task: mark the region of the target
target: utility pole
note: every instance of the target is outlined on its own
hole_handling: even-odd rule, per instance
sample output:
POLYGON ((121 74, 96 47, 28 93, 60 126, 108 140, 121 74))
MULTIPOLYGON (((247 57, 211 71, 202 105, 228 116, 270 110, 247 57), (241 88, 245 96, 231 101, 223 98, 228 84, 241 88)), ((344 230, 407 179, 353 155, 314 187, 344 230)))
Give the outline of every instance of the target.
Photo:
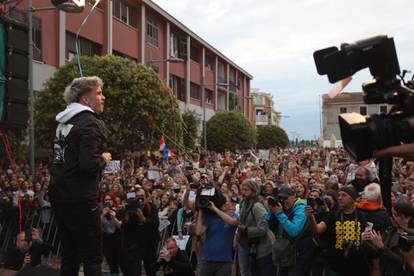
POLYGON ((29 153, 30 175, 32 180, 34 180, 35 174, 35 135, 34 130, 35 126, 34 115, 34 100, 35 102, 33 87, 33 40, 32 36, 33 32, 33 26, 32 17, 33 13, 32 0, 28 0, 28 8, 27 12, 28 22, 28 41, 29 39, 28 48, 29 46, 28 53, 28 75, 29 75, 28 79, 29 101, 29 153))

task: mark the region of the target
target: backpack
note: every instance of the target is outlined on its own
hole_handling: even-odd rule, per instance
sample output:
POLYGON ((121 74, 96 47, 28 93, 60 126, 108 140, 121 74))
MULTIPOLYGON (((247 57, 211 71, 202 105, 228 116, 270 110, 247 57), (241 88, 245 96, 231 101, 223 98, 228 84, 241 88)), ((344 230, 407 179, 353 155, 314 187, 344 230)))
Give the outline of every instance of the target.
MULTIPOLYGON (((296 257, 297 253, 296 246, 296 241, 300 239, 307 230, 309 224, 309 220, 307 220, 302 230, 298 236, 292 239, 287 236, 284 232, 281 225, 279 224, 278 232, 275 236, 275 240, 272 246, 272 258, 274 266, 283 267, 292 267, 296 265, 296 257)), ((287 216, 291 219, 290 217, 291 213, 287 216)))

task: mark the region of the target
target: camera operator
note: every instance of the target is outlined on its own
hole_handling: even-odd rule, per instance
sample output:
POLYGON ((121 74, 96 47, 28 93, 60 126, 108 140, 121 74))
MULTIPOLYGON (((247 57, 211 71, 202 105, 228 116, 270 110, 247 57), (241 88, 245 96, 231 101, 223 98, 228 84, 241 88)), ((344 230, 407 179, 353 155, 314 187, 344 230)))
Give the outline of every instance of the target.
POLYGON ((279 223, 279 231, 276 240, 283 238, 289 241, 295 248, 293 265, 282 266, 279 256, 275 256, 276 260, 280 264, 279 271, 279 275, 305 275, 308 269, 313 253, 313 245, 312 240, 313 234, 312 229, 307 222, 307 218, 304 211, 306 206, 306 201, 296 197, 296 195, 292 188, 288 185, 283 185, 280 189, 278 194, 279 202, 275 202, 275 204, 269 204, 270 212, 275 213, 279 223))
POLYGON ((158 227, 159 223, 158 213, 155 207, 149 200, 149 194, 139 187, 135 192, 131 192, 127 194, 126 205, 125 209, 122 215, 121 230, 121 248, 123 259, 121 262, 121 269, 124 275, 129 276, 133 276, 140 275, 141 271, 141 262, 143 261, 147 276, 154 276, 156 273, 157 246, 160 239, 158 227))
POLYGON ((272 245, 274 241, 274 235, 270 229, 266 220, 266 210, 262 203, 259 201, 260 188, 254 180, 248 179, 243 182, 241 188, 243 199, 240 203, 240 224, 238 228, 238 240, 239 242, 238 251, 240 270, 241 276, 250 275, 274 275, 274 268, 272 258, 272 245))
POLYGON ((101 214, 101 221, 103 236, 103 253, 105 257, 106 261, 109 266, 111 273, 115 274, 119 274, 119 268, 121 252, 121 239, 120 230, 122 222, 117 218, 118 205, 116 201, 114 193, 108 192, 104 197, 104 201, 103 208, 101 214))
POLYGON ((165 276, 194 276, 194 273, 185 252, 180 250, 175 240, 169 237, 166 241, 166 249, 161 251, 158 260, 158 264, 163 267, 163 271, 165 276))
POLYGON ((412 275, 410 270, 407 266, 403 256, 400 252, 408 252, 413 244, 409 244, 408 240, 413 240, 412 237, 406 237, 407 233, 405 231, 407 227, 412 227, 414 222, 414 210, 412 206, 405 202, 399 202, 392 208, 392 227, 387 229, 383 235, 381 236, 380 232, 374 230, 366 231, 362 234, 363 239, 369 241, 368 244, 373 246, 380 258, 381 274, 387 276, 408 275, 412 275))
POLYGON ((361 249, 361 235, 365 228, 366 218, 364 214, 356 209, 356 200, 358 196, 355 190, 352 186, 344 186, 339 190, 338 197, 338 202, 340 210, 336 213, 323 219, 320 223, 317 223, 312 213, 313 211, 310 206, 306 207, 306 214, 308 215, 311 224, 317 234, 321 234, 327 232, 330 240, 329 244, 328 255, 329 270, 331 270, 339 275, 347 276, 352 275, 357 276, 370 275, 368 263, 365 258, 364 252, 361 249))
POLYGON ((227 199, 216 190, 215 191, 215 203, 210 201, 207 209, 199 208, 195 229, 196 236, 204 236, 200 252, 200 276, 209 276, 211 275, 222 276, 231 275, 233 256, 232 246, 237 224, 237 219, 235 213, 230 211, 230 204, 227 199))
POLYGON ((41 240, 38 229, 31 228, 21 232, 17 235, 16 243, 16 247, 11 249, 5 256, 5 262, 4 267, 7 269, 16 270, 20 270, 23 266, 27 265, 36 266, 41 264, 41 256, 49 253, 49 247, 41 240))

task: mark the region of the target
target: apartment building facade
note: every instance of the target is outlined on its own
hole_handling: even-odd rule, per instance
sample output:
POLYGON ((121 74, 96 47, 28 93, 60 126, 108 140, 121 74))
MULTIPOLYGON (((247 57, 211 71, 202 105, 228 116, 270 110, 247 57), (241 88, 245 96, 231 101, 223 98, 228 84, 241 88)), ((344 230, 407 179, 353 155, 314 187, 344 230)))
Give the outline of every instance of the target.
MULTIPOLYGON (((91 15, 80 33, 80 55, 103 55, 110 54, 122 56, 153 68, 172 90, 179 101, 179 105, 182 110, 188 108, 197 112, 207 120, 220 110, 235 110, 241 112, 247 117, 251 117, 250 110, 245 104, 244 98, 249 96, 251 75, 212 46, 152 1, 148 0, 131 1, 111 0, 103 0, 91 15)), ((34 12, 33 25, 34 59, 33 63, 34 83, 34 91, 41 91, 45 82, 52 76, 55 70, 76 56, 76 46, 75 35, 84 17, 92 9, 92 3, 87 3, 83 12, 78 14, 66 13, 56 10, 34 12)), ((24 12, 27 8, 25 0, 14 9, 9 14, 20 21, 27 21, 24 12)), ((47 0, 33 0, 34 8, 51 6, 51 2, 47 0)))
POLYGON ((272 125, 279 126, 280 122, 280 113, 276 112, 273 99, 273 95, 268 92, 262 91, 256 88, 252 88, 250 92, 250 96, 246 99, 250 99, 252 102, 252 106, 253 122, 255 126, 264 125, 272 125))

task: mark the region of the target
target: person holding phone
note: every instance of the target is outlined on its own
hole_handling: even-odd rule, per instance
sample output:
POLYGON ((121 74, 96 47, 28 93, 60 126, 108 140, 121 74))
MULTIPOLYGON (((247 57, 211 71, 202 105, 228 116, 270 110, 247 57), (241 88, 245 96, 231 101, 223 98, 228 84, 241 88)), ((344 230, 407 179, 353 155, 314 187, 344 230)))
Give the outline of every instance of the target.
POLYGON ((399 202, 392 208, 392 227, 389 228, 382 234, 374 229, 367 228, 362 235, 362 239, 367 242, 369 250, 370 249, 374 248, 379 258, 379 268, 381 275, 400 276, 412 275, 412 273, 404 258, 404 254, 401 254, 402 251, 409 252, 410 247, 404 248, 404 241, 407 234, 404 230, 414 227, 414 208, 409 203, 403 202, 399 202))
POLYGON ((195 276, 193 271, 190 263, 184 251, 181 251, 176 242, 173 238, 168 238, 166 241, 166 246, 161 251, 158 258, 158 265, 163 267, 163 271, 165 276, 195 276))

